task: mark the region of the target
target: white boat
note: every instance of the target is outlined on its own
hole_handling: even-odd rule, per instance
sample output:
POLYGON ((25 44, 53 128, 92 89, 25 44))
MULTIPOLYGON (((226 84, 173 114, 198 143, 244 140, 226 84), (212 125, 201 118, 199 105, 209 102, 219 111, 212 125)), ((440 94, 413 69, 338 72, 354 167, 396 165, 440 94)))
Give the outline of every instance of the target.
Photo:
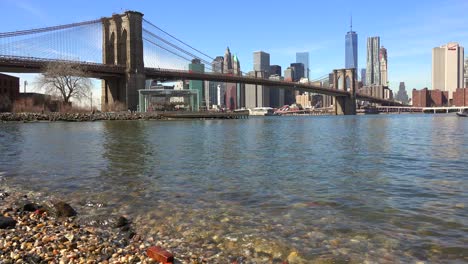
POLYGON ((264 116, 273 115, 274 113, 274 109, 270 107, 255 107, 257 108, 249 109, 249 114, 253 116, 264 116))
POLYGON ((468 117, 468 109, 461 109, 460 111, 456 113, 458 115, 456 116, 464 117, 468 117))

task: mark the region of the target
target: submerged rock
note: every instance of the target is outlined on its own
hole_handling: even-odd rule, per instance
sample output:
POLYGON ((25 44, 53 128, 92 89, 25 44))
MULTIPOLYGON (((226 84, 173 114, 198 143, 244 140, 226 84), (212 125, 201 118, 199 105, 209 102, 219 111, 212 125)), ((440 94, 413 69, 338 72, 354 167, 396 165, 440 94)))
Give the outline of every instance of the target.
POLYGON ((23 211, 29 212, 33 212, 42 208, 43 207, 39 205, 34 203, 25 203, 23 207, 23 211))
POLYGON ((61 201, 61 202, 56 203, 53 205, 54 207, 56 217, 67 217, 76 216, 77 214, 77 213, 70 205, 66 203, 61 201))
POLYGON ((4 229, 11 228, 15 227, 17 222, 12 218, 8 217, 0 216, 0 229, 4 229))

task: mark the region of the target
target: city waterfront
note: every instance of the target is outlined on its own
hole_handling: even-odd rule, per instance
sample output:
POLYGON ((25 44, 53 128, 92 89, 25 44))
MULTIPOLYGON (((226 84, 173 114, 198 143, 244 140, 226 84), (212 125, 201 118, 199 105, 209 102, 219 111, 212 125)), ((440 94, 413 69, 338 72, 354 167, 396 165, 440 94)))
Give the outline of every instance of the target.
POLYGON ((210 263, 225 263, 233 258, 268 260, 296 259, 296 263, 310 263, 314 260, 361 263, 367 261, 382 263, 447 262, 461 263, 468 260, 468 180, 466 158, 468 154, 468 120, 451 115, 415 115, 289 117, 271 117, 234 120, 176 121, 111 121, 76 123, 5 123, 0 126, 0 184, 9 188, 64 197, 83 214, 120 214, 130 216, 139 233, 157 240, 171 239, 174 253, 180 245, 212 259, 210 263), (103 205, 85 211, 89 204, 103 205))

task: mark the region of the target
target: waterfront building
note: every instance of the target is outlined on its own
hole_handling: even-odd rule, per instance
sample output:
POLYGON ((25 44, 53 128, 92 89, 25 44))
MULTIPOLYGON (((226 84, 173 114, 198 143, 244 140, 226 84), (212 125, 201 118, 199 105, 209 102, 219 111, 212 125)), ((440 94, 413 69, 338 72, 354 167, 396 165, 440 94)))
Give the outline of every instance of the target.
POLYGON ((168 89, 142 89, 138 90, 139 96, 139 111, 143 112, 164 111, 184 110, 189 111, 198 111, 199 107, 198 102, 200 101, 197 97, 200 91, 196 90, 186 89, 182 90, 168 89))
MULTIPOLYGON (((285 103, 284 98, 285 94, 285 90, 281 88, 275 87, 271 87, 269 88, 270 96, 270 107, 278 108, 283 106, 285 103)), ((273 74, 269 76, 270 81, 271 80, 279 81, 283 80, 280 73, 280 75, 276 74, 273 74)))
MULTIPOLYGON (((196 99, 200 101, 194 105, 201 106, 205 106, 204 93, 204 81, 198 80, 190 80, 189 83, 189 89, 192 90, 197 91, 198 95, 197 93, 196 99)), ((191 63, 189 65, 189 71, 194 72, 204 73, 205 71, 205 65, 201 63, 200 59, 193 59, 191 63)))
POLYGON ((396 96, 395 97, 396 100, 402 102, 403 104, 407 104, 409 101, 408 95, 405 87, 405 83, 404 82, 400 82, 399 89, 396 96))
POLYGON ((352 18, 351 20, 350 31, 346 33, 345 40, 345 68, 353 68, 357 69, 358 67, 358 37, 357 33, 352 30, 352 18))
POLYGON ((303 108, 311 108, 312 106, 311 98, 310 97, 309 93, 305 93, 301 95, 296 95, 295 101, 296 103, 296 105, 300 105, 303 108))
POLYGON ((449 102, 449 93, 446 91, 442 91, 438 89, 434 90, 429 90, 428 88, 424 88, 420 90, 413 89, 412 94, 412 103, 413 107, 438 107, 447 106, 449 102))
POLYGON ((453 95, 453 105, 456 106, 468 106, 468 88, 459 88, 458 90, 457 88, 453 95))
POLYGON ((19 78, 14 76, 3 74, 0 73, 0 111, 9 111, 11 107, 13 102, 19 97, 19 78))
MULTIPOLYGON (((244 90, 245 106, 246 108, 265 107, 270 107, 270 91, 269 87, 265 87, 261 85, 250 85, 246 84, 244 90)), ((270 55, 263 51, 257 51, 253 53, 254 70, 248 74, 257 78, 263 78, 268 79, 270 74, 270 55)))
POLYGON ((366 84, 366 69, 362 68, 364 69, 361 69, 361 81, 363 86, 367 85, 366 84))
POLYGON ((388 62, 387 53, 387 49, 382 46, 380 50, 380 55, 379 53, 380 58, 380 62, 381 78, 381 84, 385 86, 388 86, 388 73, 387 68, 388 62))
MULTIPOLYGON (((270 90, 262 85, 252 84, 245 84, 245 107, 251 109, 257 107, 266 107, 270 106, 270 90)), ((248 73, 249 76, 259 78, 267 78, 267 72, 263 71, 252 71, 248 73)))
POLYGON ((309 64, 309 52, 297 52, 296 55, 296 63, 302 63, 304 66, 303 77, 310 78, 309 75, 310 71, 309 64))
MULTIPOLYGON (((284 104, 286 105, 290 105, 294 103, 295 101, 295 95, 293 91, 289 90, 285 90, 284 93, 284 104)), ((287 81, 291 82, 294 81, 295 71, 296 70, 292 67, 288 67, 284 72, 284 80, 287 81)))
MULTIPOLYGON (((283 89, 276 87, 270 87, 270 107, 280 107, 284 105, 284 89, 283 89)), ((269 79, 278 81, 283 79, 282 76, 281 78, 282 74, 281 66, 277 65, 271 65, 270 68, 270 74, 269 79)))
POLYGON ((442 46, 433 48, 432 53, 432 89, 438 89, 442 91, 447 91, 449 95, 449 100, 451 100, 454 92, 458 88, 463 88, 464 84, 464 48, 455 42, 452 42, 442 46))
POLYGON ((380 49, 380 37, 369 37, 367 40, 367 54, 366 81, 366 85, 378 85, 382 84, 381 81, 381 70, 379 57, 380 49))

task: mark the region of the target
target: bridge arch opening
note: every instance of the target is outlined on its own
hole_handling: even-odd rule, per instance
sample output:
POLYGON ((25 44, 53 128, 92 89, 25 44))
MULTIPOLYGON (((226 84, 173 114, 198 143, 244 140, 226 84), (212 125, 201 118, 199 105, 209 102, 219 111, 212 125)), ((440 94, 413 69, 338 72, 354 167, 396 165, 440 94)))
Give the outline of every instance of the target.
MULTIPOLYGON (((115 39, 115 32, 111 32, 110 39, 109 38, 109 42, 111 45, 115 45, 114 44, 116 40, 115 39)), ((107 54, 109 57, 109 61, 111 61, 115 63, 116 61, 115 62, 116 57, 115 59, 115 54, 114 52, 110 52, 107 54)))
POLYGON ((343 90, 350 91, 351 84, 351 80, 349 75, 346 75, 345 82, 345 89, 343 90))
POLYGON ((127 30, 123 28, 120 39, 122 39, 121 40, 119 44, 120 45, 119 50, 119 57, 118 64, 121 65, 125 65, 127 61, 127 30))
POLYGON ((344 76, 340 75, 338 77, 338 90, 344 90, 343 84, 343 80, 344 76))

